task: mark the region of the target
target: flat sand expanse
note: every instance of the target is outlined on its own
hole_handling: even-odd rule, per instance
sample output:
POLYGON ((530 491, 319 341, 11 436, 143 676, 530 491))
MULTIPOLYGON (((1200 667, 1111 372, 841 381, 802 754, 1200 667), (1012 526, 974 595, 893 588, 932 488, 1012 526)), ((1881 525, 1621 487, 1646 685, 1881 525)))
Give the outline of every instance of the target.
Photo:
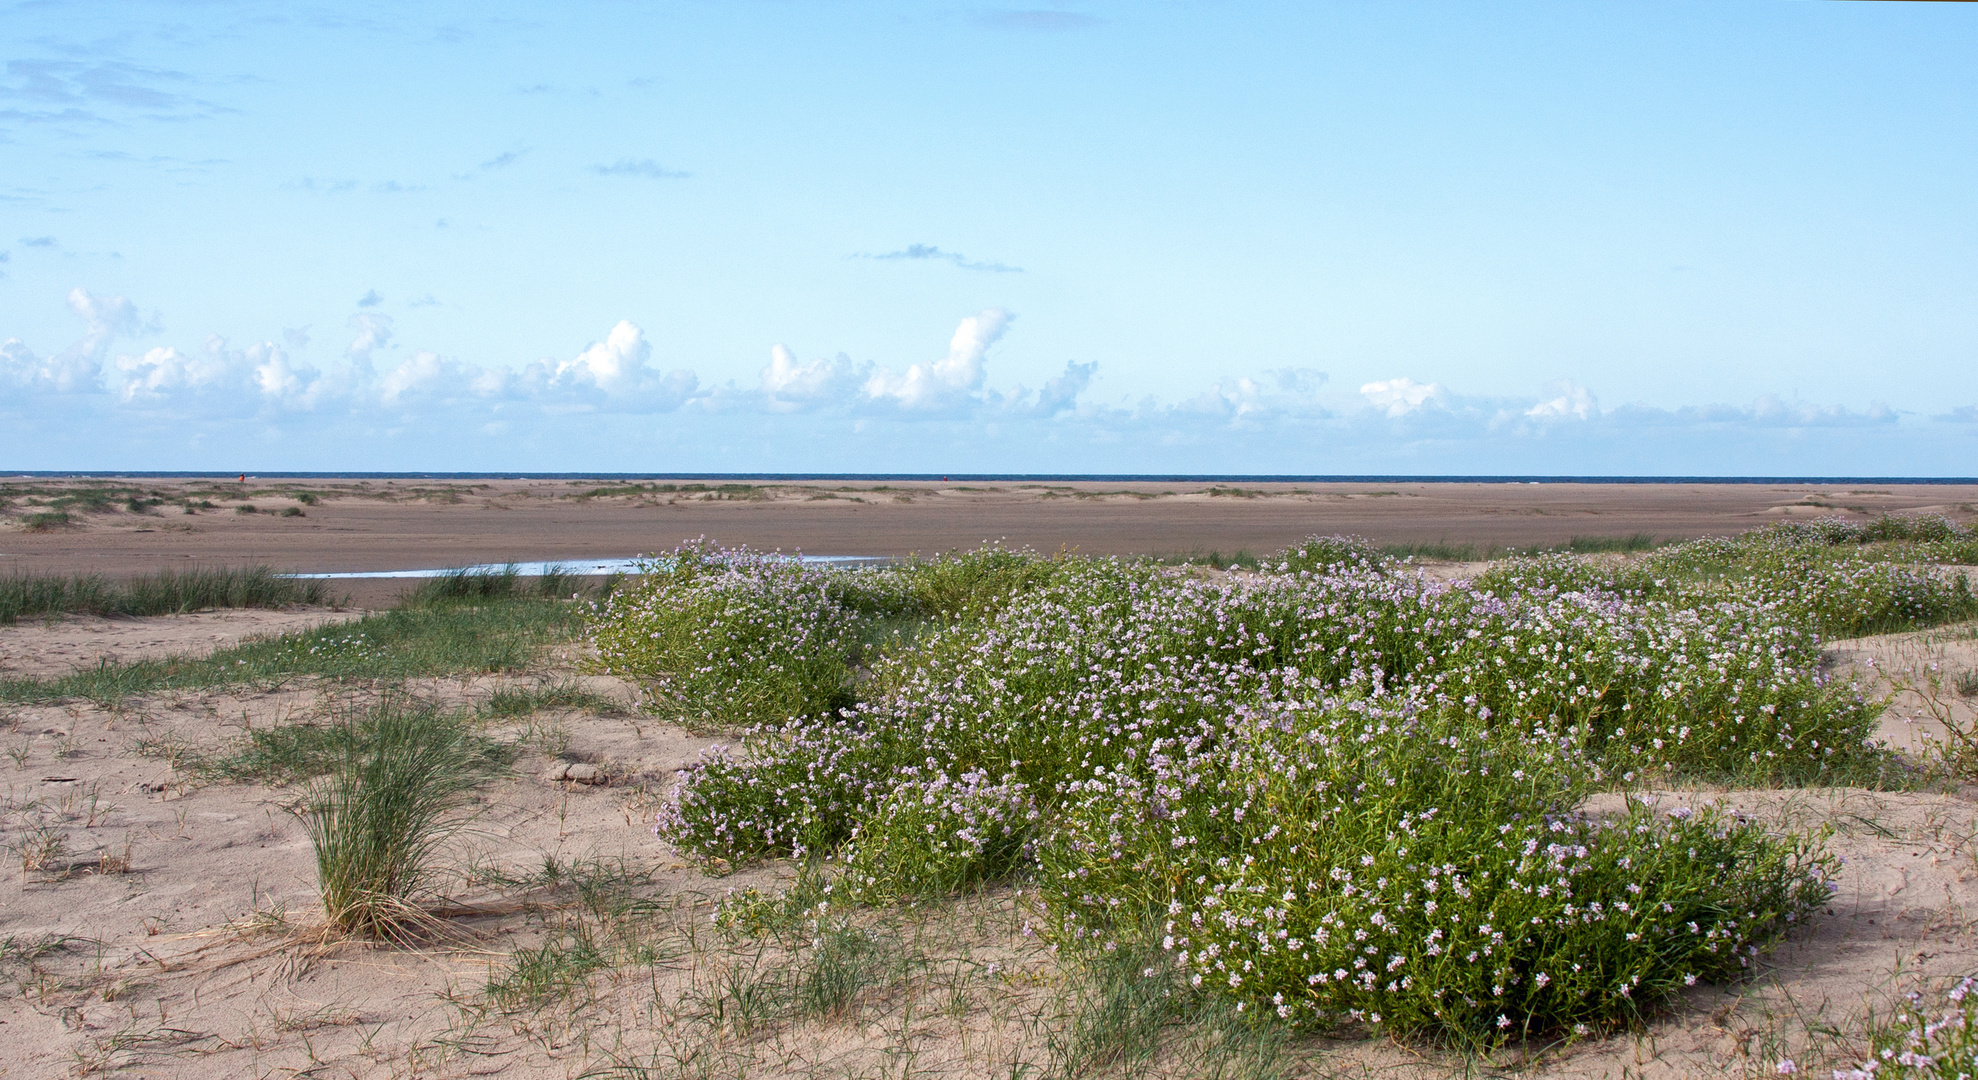
POLYGON ((1311 534, 1350 533, 1385 543, 1552 544, 1578 537, 1650 534, 1662 538, 1734 533, 1786 517, 1867 516, 1890 511, 1942 512, 1967 521, 1978 511, 1978 485, 1898 485, 1869 488, 1756 484, 1566 484, 1456 483, 1223 485, 1144 483, 794 483, 700 486, 716 490, 666 491, 609 481, 369 481, 249 477, 248 482, 19 480, 0 485, 0 572, 98 572, 120 576, 199 562, 262 563, 304 572, 393 570, 546 559, 625 557, 665 550, 688 538, 820 554, 896 556, 975 546, 987 540, 1091 554, 1269 553, 1311 534), (88 485, 138 488, 169 501, 134 514, 117 501, 89 513, 69 508, 75 524, 37 532, 21 529, 23 516, 88 485), (179 499, 212 504, 189 515, 179 499), (243 502, 263 512, 236 513, 243 502))

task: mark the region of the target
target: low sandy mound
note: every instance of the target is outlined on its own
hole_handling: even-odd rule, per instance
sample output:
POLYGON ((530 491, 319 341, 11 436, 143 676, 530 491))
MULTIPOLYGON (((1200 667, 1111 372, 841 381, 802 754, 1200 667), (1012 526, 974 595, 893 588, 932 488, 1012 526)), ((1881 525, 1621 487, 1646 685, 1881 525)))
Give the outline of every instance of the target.
POLYGON ((1978 696, 1966 694, 1978 677, 1978 625, 1968 623, 1929 630, 1834 641, 1825 648, 1823 659, 1832 677, 1849 680, 1870 695, 1886 695, 1890 705, 1881 718, 1881 736, 1903 752, 1922 753, 1929 744, 1955 737, 1950 728, 1978 737, 1978 696))
POLYGON ((23 620, 11 626, 0 626, 0 677, 52 677, 111 661, 130 661, 180 655, 203 655, 253 637, 272 636, 362 617, 363 611, 299 608, 286 610, 226 609, 171 616, 109 618, 89 616, 66 616, 51 620, 23 620))

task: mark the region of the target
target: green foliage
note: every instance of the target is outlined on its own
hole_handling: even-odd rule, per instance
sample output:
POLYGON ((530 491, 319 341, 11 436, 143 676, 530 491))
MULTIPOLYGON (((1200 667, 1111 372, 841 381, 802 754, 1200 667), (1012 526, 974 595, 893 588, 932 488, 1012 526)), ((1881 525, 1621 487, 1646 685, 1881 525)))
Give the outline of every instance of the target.
POLYGON ((479 715, 490 718, 505 719, 524 717, 539 711, 551 709, 575 709, 594 712, 610 712, 618 706, 613 701, 569 681, 559 681, 542 685, 498 688, 492 693, 488 702, 478 710, 479 715))
POLYGON ((1778 610, 1823 636, 1851 636, 1925 627, 1978 615, 1968 575, 1917 563, 1930 549, 1913 546, 1878 548, 1832 540, 1832 535, 1857 536, 1873 527, 1829 528, 1819 521, 1781 525, 1731 538, 1706 538, 1663 549, 1645 558, 1620 563, 1577 560, 1555 555, 1515 560, 1495 566, 1478 578, 1479 585, 1495 590, 1594 590, 1636 597, 1657 597, 1690 607, 1762 597, 1778 610))
MULTIPOLYGON (((1045 932, 1080 956, 1141 949, 1152 941, 1198 993, 1275 1024, 1372 1025, 1475 1045, 1629 1024, 1694 980, 1736 980, 1753 956, 1826 899, 1828 864, 1815 843, 1700 810, 1660 814, 1634 801, 1616 818, 1586 812, 1591 794, 1653 777, 1693 776, 1780 783, 1878 781, 1892 760, 1872 739, 1877 707, 1820 675, 1815 610, 1743 552, 1732 562, 1707 545, 1666 555, 1748 570, 1741 589, 1700 573, 1675 584, 1641 569, 1666 554, 1629 561, 1556 555, 1509 564, 1474 584, 1411 575, 1345 544, 1310 553, 1310 567, 1206 580, 1181 568, 1099 559, 1056 560, 1047 579, 932 627, 872 660, 850 707, 795 714, 749 729, 739 752, 717 751, 686 772, 657 829, 684 854, 734 862, 773 853, 830 855, 849 898, 889 903, 1033 873, 1052 918, 1045 932)), ((787 566, 727 563, 715 576, 789 574, 787 566)), ((1110 1051, 1086 1048, 1065 1058, 1097 1062, 1110 1051)))
POLYGON ((1502 1039, 1622 1025, 1699 979, 1720 982, 1738 977, 1759 949, 1828 900, 1830 865, 1806 838, 1774 839, 1759 827, 1685 809, 1659 816, 1637 802, 1617 821, 1576 812, 1598 774, 1578 758, 1573 737, 1551 729, 1481 731, 1459 715, 1394 715, 1346 703, 1241 727, 1220 754, 1142 783, 1116 774, 1083 783, 1042 856, 1041 883, 1064 938, 1104 949, 1157 936, 1198 986, 1214 987, 1243 1009, 1322 1026, 1359 1022, 1486 1046, 1502 1039))
POLYGON ((823 924, 811 947, 800 954, 794 1000, 802 1012, 816 1019, 841 1019, 852 1011, 862 994, 881 979, 889 966, 884 946, 861 928, 841 921, 830 921, 823 924))
POLYGON ((859 646, 855 615, 833 597, 825 572, 782 557, 751 552, 722 553, 704 545, 685 545, 631 586, 621 588, 595 606, 589 631, 607 671, 651 682, 692 718, 712 725, 741 726, 826 714, 852 703, 851 680, 859 646))
POLYGON ((340 747, 328 775, 312 784, 296 811, 315 849, 321 899, 329 923, 344 933, 391 939, 415 932, 432 918, 419 906, 429 887, 433 860, 443 842, 458 825, 463 796, 485 775, 485 745, 457 715, 390 701, 340 747))
POLYGON ((1313 536, 1273 557, 1268 565, 1280 572, 1321 572, 1337 568, 1383 570, 1394 560, 1370 541, 1357 537, 1334 535, 1330 536, 1313 536))
POLYGON ((1017 869, 1042 814, 1022 782, 993 783, 980 771, 951 778, 941 771, 908 766, 900 771, 898 783, 855 831, 844 854, 845 878, 854 897, 870 902, 888 902, 925 896, 954 894, 981 883, 1005 878, 1017 869))
POLYGON ((0 703, 39 703, 74 697, 107 702, 160 691, 244 684, 270 686, 297 677, 392 681, 441 674, 514 672, 526 668, 539 648, 570 635, 578 626, 571 604, 528 600, 506 600, 474 604, 460 603, 374 613, 357 620, 245 643, 201 657, 182 657, 102 665, 53 679, 0 678, 0 703))
POLYGON ((589 974, 608 966, 609 959, 583 923, 575 922, 552 934, 541 946, 517 948, 510 958, 505 972, 490 978, 486 990, 489 999, 500 1008, 508 1010, 536 1007, 568 997, 582 987, 589 974))
MULTIPOLYGON (((1898 1009, 1871 1032, 1870 1051, 1860 1067, 1833 1071, 1834 1080, 1967 1080, 1978 1065, 1978 977, 1965 977, 1952 987, 1935 1008, 1926 1006, 1923 992, 1912 992, 1898 1009)), ((1775 1068, 1782 1075, 1798 1071, 1783 1061, 1775 1068)))
POLYGON ((583 590, 582 579, 559 566, 546 567, 541 575, 524 578, 514 564, 497 569, 454 569, 423 580, 402 597, 403 606, 415 608, 498 600, 567 599, 583 590))
POLYGON ((20 519, 21 528, 31 532, 43 532, 78 524, 67 511, 55 510, 24 514, 20 519))
POLYGON ((324 604, 330 600, 327 584, 319 580, 301 580, 278 575, 266 566, 257 567, 169 570, 116 583, 99 575, 55 576, 16 574, 0 578, 0 624, 13 623, 17 618, 71 613, 105 616, 130 616, 172 614, 209 608, 269 608, 300 604, 324 604))
POLYGON ((992 616, 1014 598, 1052 582, 1062 567, 1062 561, 1047 559, 1031 551, 990 546, 966 552, 948 552, 926 559, 910 561, 890 571, 893 583, 910 611, 922 618, 946 622, 992 616))
MULTIPOLYGON (((433 707, 397 703, 384 710, 336 718, 327 723, 280 725, 251 731, 226 753, 196 762, 195 772, 209 777, 233 781, 257 781, 281 786, 325 775, 381 739, 380 723, 397 723, 396 714, 406 711, 434 713, 433 707)), ((465 730, 458 736, 464 769, 477 778, 495 775, 506 769, 514 757, 514 749, 473 730, 465 730)), ((456 718, 444 723, 462 726, 456 718)))

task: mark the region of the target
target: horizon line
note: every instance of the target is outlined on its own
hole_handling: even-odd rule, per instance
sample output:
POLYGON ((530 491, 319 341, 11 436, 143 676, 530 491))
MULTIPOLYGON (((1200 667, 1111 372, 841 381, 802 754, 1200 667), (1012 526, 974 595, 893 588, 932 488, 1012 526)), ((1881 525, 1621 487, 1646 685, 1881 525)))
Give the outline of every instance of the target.
POLYGON ((1623 475, 1519 474, 1372 474, 990 473, 886 472, 864 473, 779 472, 727 473, 663 472, 395 471, 353 471, 89 470, 0 470, 0 478, 187 479, 245 477, 258 480, 303 479, 544 480, 741 481, 774 482, 826 481, 1203 483, 1439 483, 1580 484, 1807 484, 1978 485, 1978 477, 1941 476, 1623 475))

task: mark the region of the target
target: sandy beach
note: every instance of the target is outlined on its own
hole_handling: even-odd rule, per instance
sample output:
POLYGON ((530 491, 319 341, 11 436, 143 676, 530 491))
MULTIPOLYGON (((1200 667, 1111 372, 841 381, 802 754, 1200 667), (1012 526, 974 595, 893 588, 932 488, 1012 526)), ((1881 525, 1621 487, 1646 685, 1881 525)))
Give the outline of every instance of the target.
MULTIPOLYGON (((709 929, 719 904, 738 890, 789 887, 796 866, 696 867, 654 841, 649 826, 680 768, 736 733, 700 730, 655 705, 644 686, 598 673, 581 641, 554 646, 515 672, 410 679, 400 688, 302 678, 0 708, 9 758, 4 810, 13 866, 0 879, 0 975, 0 1076, 582 1076, 620 1065, 642 1075, 880 1076, 910 1046, 916 1075, 966 1075, 1045 1058, 1045 1036, 1065 1023, 1058 962, 1028 930, 1037 900, 1004 886, 943 906, 874 914, 869 931, 916 973, 848 1016, 753 1028, 722 1010, 767 959, 755 939, 709 929), (376 705, 389 692, 492 716, 497 695, 544 694, 545 705, 490 725, 520 748, 513 768, 475 793, 473 825, 449 852, 448 887, 461 901, 447 937, 412 947, 326 937, 317 925, 312 843, 291 810, 299 789, 263 779, 216 780, 196 765, 236 751, 257 731, 327 725, 376 705), (522 958, 561 955, 607 930, 651 960, 636 979, 613 967, 528 996, 522 958)), ((1524 545, 1645 533, 1661 538, 1730 533, 1787 518, 1931 511, 1970 521, 1978 488, 1946 486, 1602 485, 1115 485, 780 484, 697 491, 579 482, 400 483, 249 478, 248 484, 130 482, 140 506, 70 504, 70 523, 34 531, 25 520, 85 486, 57 479, 10 484, 0 572, 130 574, 200 564, 263 562, 304 571, 365 571, 650 553, 691 537, 824 554, 905 555, 998 540, 1095 553, 1269 552, 1313 533, 1357 533, 1383 542, 1524 545)), ((1698 988, 1639 1031, 1513 1053, 1537 1056, 1529 1075, 1567 1079, 1759 1075, 1785 1056, 1841 1062, 1862 1043, 1867 1019, 1916 985, 1936 985, 1977 965, 1978 809, 1968 790, 1748 789, 1695 784, 1655 793, 1670 805, 1716 804, 1780 830, 1822 830, 1846 867, 1830 905, 1763 960, 1750 982, 1698 988)), ((69 616, 0 627, 0 676, 50 678, 101 664, 194 655, 357 615, 347 610, 219 611, 128 620, 69 616)), ((1893 700, 1879 734, 1908 751, 1942 730, 1933 707, 1969 728, 1974 698, 1913 691, 1927 673, 1973 670, 1978 651, 1968 625, 1828 643, 1828 670, 1893 700)), ((1293 1045, 1284 1075, 1452 1076, 1478 1063, 1403 1041, 1315 1039, 1293 1045)), ((344 581, 356 608, 387 606, 406 580, 344 581)))
POLYGON ((725 544, 821 554, 898 556, 974 546, 987 541, 1088 554, 1270 553, 1309 535, 1345 533, 1385 543, 1448 543, 1513 546, 1552 544, 1578 537, 1648 534, 1664 539, 1734 533, 1786 518, 1932 511, 1963 519, 1978 511, 1978 485, 1571 484, 1467 483, 1340 484, 808 482, 753 484, 629 483, 602 480, 382 481, 249 477, 246 482, 27 478, 0 484, 12 507, 0 519, 0 572, 137 574, 191 562, 262 563, 300 572, 379 571, 529 560, 625 557, 668 549, 685 539, 705 536, 725 544), (36 532, 19 526, 32 501, 91 487, 142 490, 166 501, 135 514, 117 505, 70 513, 72 524, 36 532), (186 499, 213 505, 190 515, 179 504, 186 499))

